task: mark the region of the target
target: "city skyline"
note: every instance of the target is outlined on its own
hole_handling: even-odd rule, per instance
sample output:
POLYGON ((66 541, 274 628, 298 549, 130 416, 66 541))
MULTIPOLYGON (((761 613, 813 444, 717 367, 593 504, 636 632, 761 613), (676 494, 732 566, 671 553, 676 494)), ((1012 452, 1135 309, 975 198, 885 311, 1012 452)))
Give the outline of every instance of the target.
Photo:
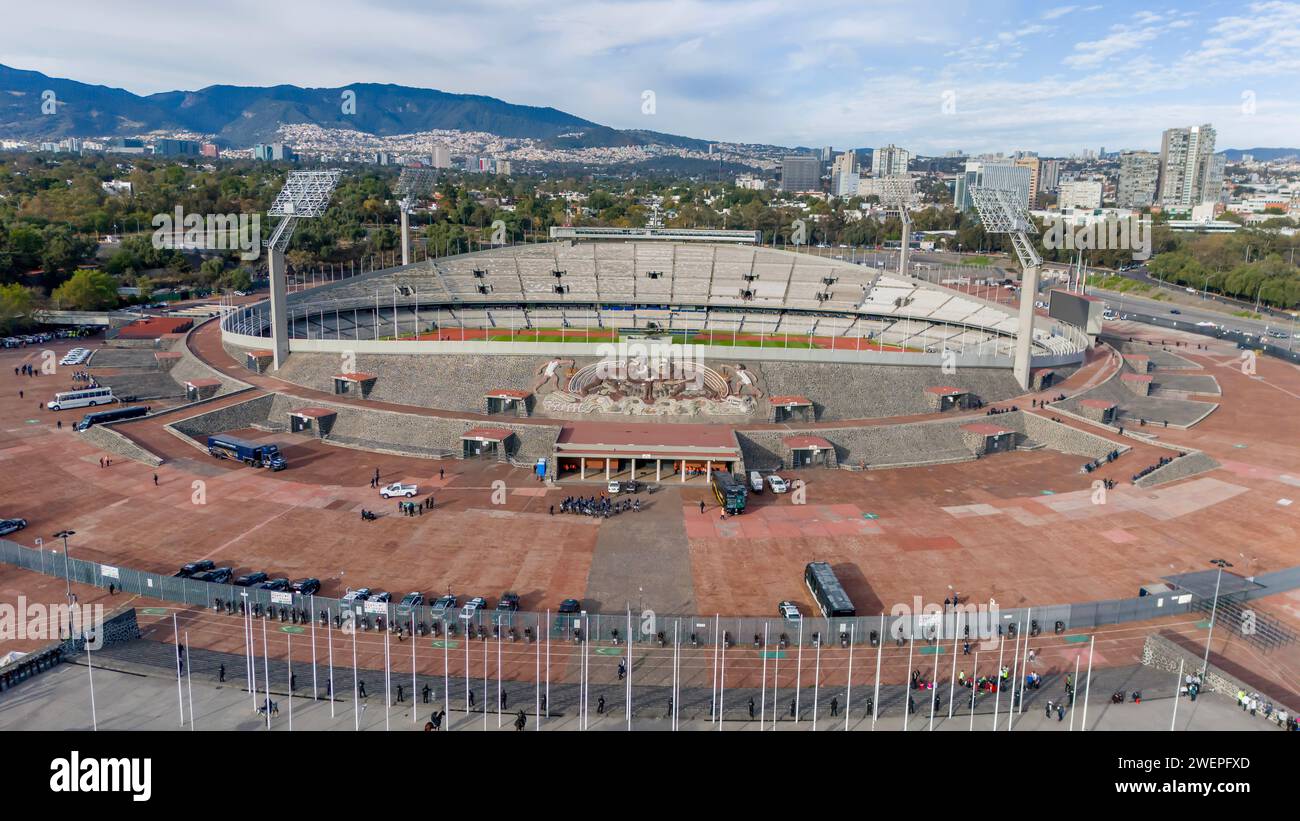
POLYGON ((74 0, 56 21, 28 8, 15 9, 0 43, 9 65, 144 94, 219 84, 325 87, 387 82, 496 97, 517 104, 551 107, 616 128, 638 128, 705 139, 793 146, 871 147, 893 143, 920 154, 1034 151, 1063 156, 1088 148, 1158 151, 1164 129, 1213 121, 1222 148, 1287 147, 1296 142, 1297 104, 1289 100, 1284 80, 1300 66, 1292 45, 1300 34, 1300 3, 1271 0, 1247 4, 1173 2, 1145 11, 1106 3, 1039 7, 1009 0, 990 4, 882 1, 867 8, 831 3, 795 19, 774 2, 636 2, 551 8, 529 3, 488 3, 486 12, 458 4, 432 12, 402 2, 344 2, 332 14, 309 20, 241 0, 220 10, 195 7, 186 12, 192 29, 218 31, 241 19, 239 39, 194 40, 181 49, 136 49, 131 44, 175 38, 175 21, 86 15, 91 5, 74 0), (406 32, 398 44, 386 32, 406 32))

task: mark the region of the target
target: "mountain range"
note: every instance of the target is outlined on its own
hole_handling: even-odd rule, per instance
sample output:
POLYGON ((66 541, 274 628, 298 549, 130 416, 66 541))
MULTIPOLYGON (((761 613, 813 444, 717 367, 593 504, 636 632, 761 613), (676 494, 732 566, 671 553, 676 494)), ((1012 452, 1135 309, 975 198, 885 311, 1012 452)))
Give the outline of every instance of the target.
MULTIPOLYGON (((187 131, 212 135, 223 148, 241 148, 273 140, 280 125, 311 124, 324 128, 351 129, 383 137, 437 130, 480 131, 511 138, 533 138, 552 148, 577 148, 654 145, 706 151, 711 141, 644 130, 618 130, 553 108, 518 105, 488 96, 462 94, 391 84, 358 84, 334 88, 306 88, 290 85, 263 87, 216 85, 193 91, 170 91, 142 96, 118 88, 89 84, 0 65, 0 137, 28 140, 55 140, 67 137, 135 136, 155 131, 187 131), (344 113, 344 91, 355 92, 355 113, 344 113)), ((1298 148, 1225 149, 1228 160, 1237 162, 1244 153, 1263 161, 1300 154, 1298 148)), ((777 146, 752 146, 779 151, 777 146)))
POLYGON ((312 124, 325 128, 351 129, 384 137, 435 130, 481 131, 504 137, 537 139, 559 148, 575 148, 656 144, 707 150, 709 141, 642 130, 617 130, 553 108, 518 105, 487 96, 459 94, 390 84, 358 84, 336 88, 303 88, 291 85, 256 87, 214 85, 195 91, 171 91, 141 96, 122 89, 94 85, 0 65, 0 137, 30 140, 104 136, 132 136, 159 130, 212 134, 222 147, 243 147, 273 139, 280 124, 312 124), (355 92, 354 113, 344 113, 344 91, 355 92))

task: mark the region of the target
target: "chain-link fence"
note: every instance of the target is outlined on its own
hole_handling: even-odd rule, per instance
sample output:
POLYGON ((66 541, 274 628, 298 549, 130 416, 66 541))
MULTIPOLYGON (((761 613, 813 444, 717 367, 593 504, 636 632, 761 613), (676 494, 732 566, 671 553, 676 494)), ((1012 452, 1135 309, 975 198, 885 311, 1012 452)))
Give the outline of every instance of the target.
MULTIPOLYGON (((871 645, 910 637, 934 643, 985 639, 1001 635, 1057 633, 1194 612, 1198 605, 1194 594, 1179 591, 1133 598, 1027 608, 1001 609, 994 605, 965 603, 955 608, 929 604, 920 614, 901 606, 884 615, 830 618, 806 617, 799 619, 658 614, 651 611, 616 613, 550 613, 485 609, 459 602, 456 607, 438 608, 427 602, 407 608, 396 602, 351 601, 295 592, 221 584, 107 565, 70 557, 58 549, 33 549, 0 539, 0 560, 16 566, 79 583, 141 595, 147 598, 234 613, 250 608, 255 616, 293 623, 329 620, 339 627, 349 623, 361 630, 403 630, 425 635, 474 635, 526 641, 543 637, 548 630, 552 640, 609 642, 671 645, 678 639, 683 645, 708 646, 724 641, 732 645, 871 645)), ((1300 585, 1300 567, 1274 573, 1280 582, 1300 585)))

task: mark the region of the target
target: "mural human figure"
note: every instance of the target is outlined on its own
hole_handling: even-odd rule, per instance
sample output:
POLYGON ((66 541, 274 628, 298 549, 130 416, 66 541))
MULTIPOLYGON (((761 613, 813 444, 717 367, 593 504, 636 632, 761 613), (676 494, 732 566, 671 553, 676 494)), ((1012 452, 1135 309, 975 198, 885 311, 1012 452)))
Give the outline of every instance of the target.
POLYGON ((734 395, 743 396, 747 395, 756 398, 763 398, 763 391, 757 386, 757 381, 752 372, 748 371, 742 363, 731 366, 723 365, 720 369, 728 381, 728 387, 734 395))
POLYGON ((532 392, 536 392, 549 383, 553 383, 553 388, 558 391, 563 389, 561 382, 563 374, 561 366, 572 368, 575 360, 556 358, 550 360, 535 371, 537 378, 531 388, 532 392))

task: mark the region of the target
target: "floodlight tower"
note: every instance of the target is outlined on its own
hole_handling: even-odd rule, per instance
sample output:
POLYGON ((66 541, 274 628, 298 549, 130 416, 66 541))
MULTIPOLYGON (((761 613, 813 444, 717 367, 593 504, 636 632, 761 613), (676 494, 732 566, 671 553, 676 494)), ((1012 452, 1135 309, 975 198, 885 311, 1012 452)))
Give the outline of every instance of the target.
POLYGON ((273 367, 278 370, 287 357, 289 346, 286 295, 287 290, 284 253, 299 220, 323 216, 341 176, 341 170, 290 172, 283 187, 268 209, 267 215, 281 217, 270 237, 265 243, 268 253, 268 266, 270 278, 271 328, 272 335, 273 367))
POLYGON ((431 169, 412 167, 406 167, 401 170, 397 184, 397 192, 401 197, 399 204, 401 228, 402 266, 410 264, 409 215, 415 204, 420 198, 428 196, 433 190, 436 179, 435 172, 431 169))
POLYGON ((882 203, 887 210, 897 212, 902 225, 899 266, 899 276, 907 276, 907 265, 910 248, 910 238, 912 223, 910 208, 914 198, 913 179, 908 175, 892 175, 881 178, 882 186, 882 203))
POLYGON ((1009 190, 971 187, 970 194, 986 233, 1009 235, 1022 269, 1018 330, 1013 366, 1014 376, 1023 389, 1029 389, 1034 316, 1034 302, 1037 296, 1039 272, 1042 260, 1035 250, 1027 235, 1035 229, 1025 204, 1020 201, 1017 193, 1009 190))

